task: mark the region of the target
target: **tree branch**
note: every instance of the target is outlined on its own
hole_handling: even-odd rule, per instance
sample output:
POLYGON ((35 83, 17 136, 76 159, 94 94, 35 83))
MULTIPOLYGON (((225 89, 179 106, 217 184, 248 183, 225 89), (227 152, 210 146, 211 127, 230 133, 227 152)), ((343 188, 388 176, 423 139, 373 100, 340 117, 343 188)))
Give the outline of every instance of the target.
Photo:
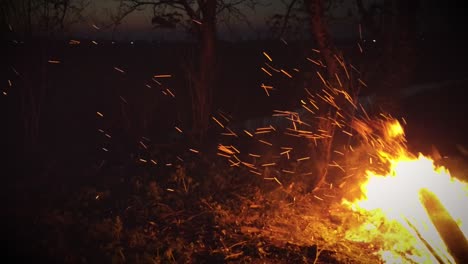
POLYGON ((226 3, 223 1, 221 1, 220 8, 218 8, 217 14, 218 14, 222 12, 227 9, 229 10, 230 9, 247 1, 249 0, 238 0, 238 1, 231 3, 226 3))
MULTIPOLYGON (((127 8, 124 12, 118 15, 115 19, 113 24, 116 25, 120 24, 124 18, 125 18, 130 14, 135 11, 140 7, 147 6, 151 6, 154 8, 158 8, 156 7, 167 5, 176 8, 174 5, 175 3, 179 3, 179 1, 162 0, 158 1, 150 1, 128 0, 121 0, 119 8, 119 11, 123 10, 121 9, 127 8)), ((180 3, 185 2, 187 2, 184 0, 180 0, 180 3)))
POLYGON ((283 19, 283 23, 278 37, 281 38, 282 38, 284 34, 288 24, 289 18, 291 14, 291 12, 293 8, 297 1, 298 0, 292 0, 288 6, 287 9, 286 13, 283 19))
POLYGON ((200 18, 195 11, 190 5, 187 1, 188 0, 179 0, 178 2, 182 5, 188 16, 192 19, 194 19, 199 20, 200 18))

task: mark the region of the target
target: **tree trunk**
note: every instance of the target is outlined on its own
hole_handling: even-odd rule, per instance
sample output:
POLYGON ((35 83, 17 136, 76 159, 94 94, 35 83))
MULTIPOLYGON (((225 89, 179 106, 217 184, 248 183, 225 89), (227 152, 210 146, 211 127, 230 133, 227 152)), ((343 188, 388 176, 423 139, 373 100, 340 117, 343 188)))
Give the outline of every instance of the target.
POLYGON ((200 143, 204 142, 204 137, 208 129, 209 120, 212 104, 212 98, 213 88, 215 84, 216 54, 216 0, 206 0, 204 1, 199 1, 203 17, 201 22, 199 34, 200 50, 198 61, 198 74, 195 79, 192 94, 192 105, 193 117, 192 130, 194 139, 200 143))
MULTIPOLYGON (((327 83, 325 90, 335 94, 330 88, 342 90, 348 92, 351 96, 355 96, 353 89, 353 81, 351 73, 345 70, 344 61, 334 44, 333 40, 329 32, 325 17, 325 13, 323 0, 305 0, 305 7, 310 17, 310 27, 312 36, 315 40, 326 67, 326 71, 325 75, 327 83)), ((332 120, 336 120, 338 111, 346 115, 352 115, 354 111, 350 105, 343 96, 337 94, 334 98, 335 102, 342 110, 339 110, 329 104, 322 101, 316 103, 321 103, 320 110, 317 114, 321 117, 318 122, 317 127, 318 131, 326 131, 328 136, 318 140, 312 153, 315 159, 316 166, 315 170, 316 174, 313 191, 317 190, 325 184, 328 173, 329 164, 331 163, 333 150, 332 147, 337 140, 335 133, 336 123, 332 120)))
MULTIPOLYGON (((324 9, 322 0, 306 0, 304 3, 310 18, 310 27, 312 36, 315 40, 323 60, 327 68, 326 74, 327 78, 327 81, 335 80, 335 73, 338 74, 339 66, 334 56, 334 46, 324 20, 324 9)), ((326 177, 328 173, 328 166, 331 156, 331 148, 333 139, 334 129, 329 118, 332 114, 332 110, 328 105, 321 103, 319 116, 324 117, 318 120, 317 129, 320 130, 327 131, 331 137, 328 137, 317 140, 312 154, 315 160, 315 175, 314 191, 320 188, 326 181, 326 177)))
POLYGON ((311 32, 314 38, 317 43, 318 47, 327 67, 328 79, 331 80, 336 78, 334 76, 336 72, 338 75, 339 66, 337 61, 334 57, 336 50, 330 35, 327 28, 326 22, 324 18, 324 13, 323 0, 305 0, 306 8, 309 14, 310 20, 311 32))

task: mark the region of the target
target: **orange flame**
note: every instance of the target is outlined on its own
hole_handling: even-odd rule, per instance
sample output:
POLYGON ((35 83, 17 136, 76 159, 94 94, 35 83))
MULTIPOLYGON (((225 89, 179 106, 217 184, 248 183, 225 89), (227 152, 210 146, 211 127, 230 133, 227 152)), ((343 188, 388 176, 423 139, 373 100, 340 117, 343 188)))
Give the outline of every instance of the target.
POLYGON ((375 244, 381 249, 379 255, 385 263, 454 263, 458 261, 451 253, 443 236, 431 219, 432 214, 437 214, 424 204, 424 190, 427 190, 438 198, 446 211, 455 222, 466 240, 468 236, 468 184, 452 177, 446 168, 435 166, 431 159, 420 154, 417 158, 410 154, 401 142, 404 142, 404 131, 398 121, 390 121, 385 124, 383 131, 383 140, 388 146, 377 150, 379 157, 389 166, 387 175, 382 175, 370 170, 366 171, 367 178, 365 183, 361 185, 362 198, 354 201, 343 200, 343 204, 350 208, 362 218, 358 226, 345 233, 348 240, 375 244))

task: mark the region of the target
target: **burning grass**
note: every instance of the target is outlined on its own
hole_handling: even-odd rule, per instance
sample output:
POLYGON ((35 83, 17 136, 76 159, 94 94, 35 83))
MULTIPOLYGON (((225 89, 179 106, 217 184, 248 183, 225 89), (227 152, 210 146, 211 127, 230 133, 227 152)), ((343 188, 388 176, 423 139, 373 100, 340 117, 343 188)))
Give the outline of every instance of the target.
MULTIPOLYGON (((372 255, 373 250, 372 246, 356 243, 351 243, 345 239, 344 232, 348 224, 345 219, 349 217, 349 212, 335 206, 336 198, 332 197, 328 191, 322 199, 317 195, 294 194, 282 188, 279 188, 269 193, 263 194, 259 193, 254 197, 254 201, 243 198, 244 202, 240 207, 238 213, 231 212, 222 214, 221 222, 236 226, 240 231, 251 239, 262 238, 271 246, 282 248, 293 246, 300 248, 312 247, 314 252, 308 256, 302 256, 302 262, 323 263, 379 263, 378 257, 372 255), (238 217, 233 218, 234 214, 238 217)), ((264 253, 266 257, 269 253, 264 253)))

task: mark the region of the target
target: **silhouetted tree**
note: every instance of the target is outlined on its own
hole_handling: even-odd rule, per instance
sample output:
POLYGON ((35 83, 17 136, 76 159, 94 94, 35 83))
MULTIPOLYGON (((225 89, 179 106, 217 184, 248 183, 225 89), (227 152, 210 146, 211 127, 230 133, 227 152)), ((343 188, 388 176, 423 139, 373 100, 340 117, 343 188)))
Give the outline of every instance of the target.
MULTIPOLYGON (((305 8, 309 16, 311 36, 315 41, 321 57, 324 61, 324 65, 326 68, 326 76, 330 87, 353 94, 352 91, 351 82, 348 82, 349 76, 344 71, 346 66, 344 60, 338 51, 332 38, 329 32, 329 28, 325 19, 325 8, 323 0, 304 0, 305 8)), ((314 189, 315 191, 325 183, 328 172, 329 165, 332 159, 332 149, 335 138, 335 134, 336 126, 334 122, 338 118, 337 114, 339 110, 327 103, 322 102, 321 109, 319 114, 322 118, 318 120, 317 128, 322 131, 326 131, 328 136, 318 141, 316 147, 313 151, 314 158, 316 159, 316 167, 317 177, 314 189)), ((345 113, 352 110, 346 108, 347 103, 343 103, 343 98, 337 95, 335 101, 338 106, 342 108, 341 110, 345 113)))
MULTIPOLYGON (((379 100, 375 104, 378 111, 395 113, 393 108, 397 103, 399 90, 408 85, 416 62, 416 56, 414 42, 416 35, 418 1, 391 0, 373 1, 355 0, 356 8, 360 17, 360 28, 362 29, 358 43, 362 46, 367 42, 377 43, 379 48, 369 54, 365 52, 364 56, 369 56, 361 67, 367 78, 360 77, 371 87, 376 90, 379 100)), ((283 0, 285 8, 284 14, 276 14, 274 18, 276 27, 277 37, 282 37, 295 27, 290 23, 296 23, 305 17, 309 18, 309 25, 310 35, 320 53, 327 78, 328 86, 345 91, 356 97, 361 85, 351 75, 354 71, 345 69, 347 63, 335 45, 335 42, 331 36, 328 23, 331 19, 333 7, 344 3, 343 1, 323 0, 283 0), (342 77, 340 82, 338 77, 342 77)), ((318 179, 315 188, 319 188, 325 181, 332 156, 332 145, 335 138, 335 126, 333 122, 337 113, 336 109, 326 104, 320 106, 321 110, 318 114, 322 117, 317 126, 322 131, 327 131, 329 136, 319 141, 313 151, 313 155, 316 160, 318 179)), ((353 116, 353 109, 341 109, 348 114, 353 116)), ((354 16, 349 9, 348 16, 354 16)), ((340 104, 338 100, 337 105, 344 106, 349 104, 340 104)))
POLYGON ((119 12, 113 18, 115 25, 120 24, 125 17, 133 12, 141 10, 146 7, 152 8, 153 14, 152 22, 154 26, 165 28, 174 28, 179 25, 185 27, 196 39, 198 43, 198 61, 196 66, 191 66, 187 75, 190 75, 190 83, 192 114, 192 135, 195 140, 201 142, 208 128, 208 123, 212 105, 212 96, 214 87, 216 83, 216 65, 217 19, 220 14, 225 14, 237 17, 242 17, 240 5, 244 5, 253 8, 259 0, 148 0, 120 0, 119 12))
POLYGON ((35 36, 49 37, 54 34, 62 33, 71 25, 83 19, 83 11, 89 3, 89 0, 2 0, 0 5, 1 13, 0 21, 2 29, 7 31, 20 38, 28 38, 35 36))
POLYGON ((328 22, 333 19, 332 11, 344 1, 306 0, 291 0, 287 1, 283 0, 285 8, 284 15, 276 14, 276 20, 279 28, 277 36, 281 38, 294 27, 291 23, 296 23, 301 20, 309 26, 302 30, 309 30, 309 35, 319 53, 320 60, 323 67, 319 67, 316 71, 321 73, 326 84, 324 89, 335 95, 334 99, 340 110, 333 106, 323 101, 319 100, 319 107, 316 128, 328 135, 318 140, 314 141, 314 146, 311 154, 315 162, 315 177, 313 185, 314 189, 320 188, 326 181, 329 165, 332 159, 332 146, 336 140, 335 131, 335 121, 338 117, 338 112, 345 113, 346 116, 353 116, 354 109, 347 109, 348 104, 342 95, 335 92, 335 90, 340 90, 349 94, 355 97, 357 92, 355 88, 356 79, 352 76, 350 71, 346 70, 349 66, 335 45, 335 42, 330 33, 328 22))

